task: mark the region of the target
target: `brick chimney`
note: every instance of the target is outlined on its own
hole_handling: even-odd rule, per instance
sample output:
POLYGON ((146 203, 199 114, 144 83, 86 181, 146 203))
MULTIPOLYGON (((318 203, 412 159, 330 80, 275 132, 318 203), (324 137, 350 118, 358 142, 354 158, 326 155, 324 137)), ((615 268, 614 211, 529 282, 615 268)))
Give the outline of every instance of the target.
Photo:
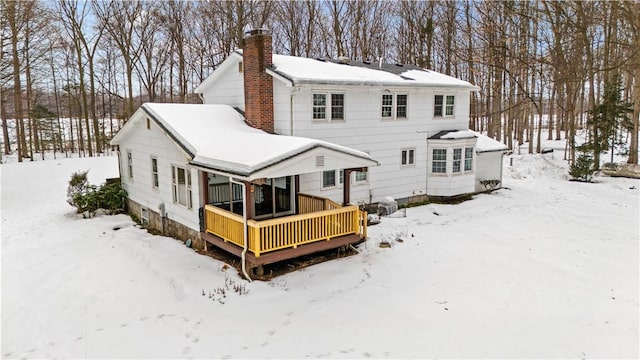
POLYGON ((273 94, 273 78, 265 72, 265 68, 272 66, 272 38, 266 29, 255 29, 245 33, 243 53, 244 91, 245 101, 245 117, 247 122, 254 127, 269 133, 274 133, 273 94))

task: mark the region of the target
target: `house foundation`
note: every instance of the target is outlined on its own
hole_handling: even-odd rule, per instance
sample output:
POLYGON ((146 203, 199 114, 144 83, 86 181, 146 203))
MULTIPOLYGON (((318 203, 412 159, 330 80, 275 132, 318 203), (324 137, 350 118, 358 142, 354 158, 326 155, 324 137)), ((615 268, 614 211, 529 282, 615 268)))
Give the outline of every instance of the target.
POLYGON ((138 219, 140 224, 151 232, 157 234, 174 238, 186 243, 186 241, 190 239, 192 243, 191 247, 201 251, 205 249, 204 241, 201 237, 201 233, 167 217, 162 217, 161 214, 130 199, 127 199, 127 211, 134 219, 138 219), (143 218, 143 208, 146 209, 146 217, 143 218))

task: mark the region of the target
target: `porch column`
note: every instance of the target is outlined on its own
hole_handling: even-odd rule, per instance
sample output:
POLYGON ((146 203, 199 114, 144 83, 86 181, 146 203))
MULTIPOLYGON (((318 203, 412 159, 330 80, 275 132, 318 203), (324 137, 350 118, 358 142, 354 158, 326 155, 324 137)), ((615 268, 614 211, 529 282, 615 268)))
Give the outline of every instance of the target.
POLYGON ((247 219, 252 219, 253 216, 252 211, 253 204, 254 200, 254 188, 252 183, 250 182, 245 181, 245 187, 244 202, 243 207, 245 208, 247 219))
POLYGON ((353 171, 362 172, 367 172, 369 168, 365 167, 360 167, 362 168, 355 168, 343 169, 344 178, 343 191, 343 206, 347 206, 350 202, 350 175, 353 171))

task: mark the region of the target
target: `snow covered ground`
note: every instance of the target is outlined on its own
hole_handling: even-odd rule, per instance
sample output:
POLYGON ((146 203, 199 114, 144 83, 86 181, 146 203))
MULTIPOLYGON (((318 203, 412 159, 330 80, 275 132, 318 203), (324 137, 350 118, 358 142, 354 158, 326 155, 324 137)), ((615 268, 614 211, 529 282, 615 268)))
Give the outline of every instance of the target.
POLYGON ((504 189, 457 205, 428 205, 407 210, 407 218, 383 218, 382 224, 370 227, 369 241, 360 246, 361 254, 312 266, 267 282, 246 282, 221 262, 198 254, 173 239, 149 235, 124 215, 81 219, 65 201, 66 186, 71 172, 88 169, 92 184, 117 175, 115 157, 48 160, 30 163, 10 163, 1 165, 2 271, 2 358, 485 358, 639 358, 639 216, 640 181, 596 176, 596 184, 567 182, 566 164, 556 155, 514 155, 512 167, 505 158, 504 189), (390 241, 392 248, 379 248, 380 241, 390 241))

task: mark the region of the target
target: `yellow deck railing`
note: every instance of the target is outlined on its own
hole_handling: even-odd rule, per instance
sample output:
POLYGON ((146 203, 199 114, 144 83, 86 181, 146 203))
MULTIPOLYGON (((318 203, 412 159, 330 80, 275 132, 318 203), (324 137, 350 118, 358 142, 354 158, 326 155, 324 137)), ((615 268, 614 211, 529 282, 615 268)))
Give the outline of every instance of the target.
POLYGON ((313 212, 328 210, 337 209, 342 207, 341 205, 327 198, 306 194, 298 194, 298 210, 299 214, 303 214, 313 212))
MULTIPOLYGON (((295 248, 300 245, 320 241, 329 241, 333 238, 345 235, 357 234, 366 239, 367 229, 367 213, 358 209, 358 207, 353 205, 334 209, 307 213, 262 221, 248 220, 248 249, 257 257, 266 252, 289 248, 295 248)), ((238 215, 207 204, 205 208, 206 231, 234 244, 243 247, 243 219, 238 215)))

